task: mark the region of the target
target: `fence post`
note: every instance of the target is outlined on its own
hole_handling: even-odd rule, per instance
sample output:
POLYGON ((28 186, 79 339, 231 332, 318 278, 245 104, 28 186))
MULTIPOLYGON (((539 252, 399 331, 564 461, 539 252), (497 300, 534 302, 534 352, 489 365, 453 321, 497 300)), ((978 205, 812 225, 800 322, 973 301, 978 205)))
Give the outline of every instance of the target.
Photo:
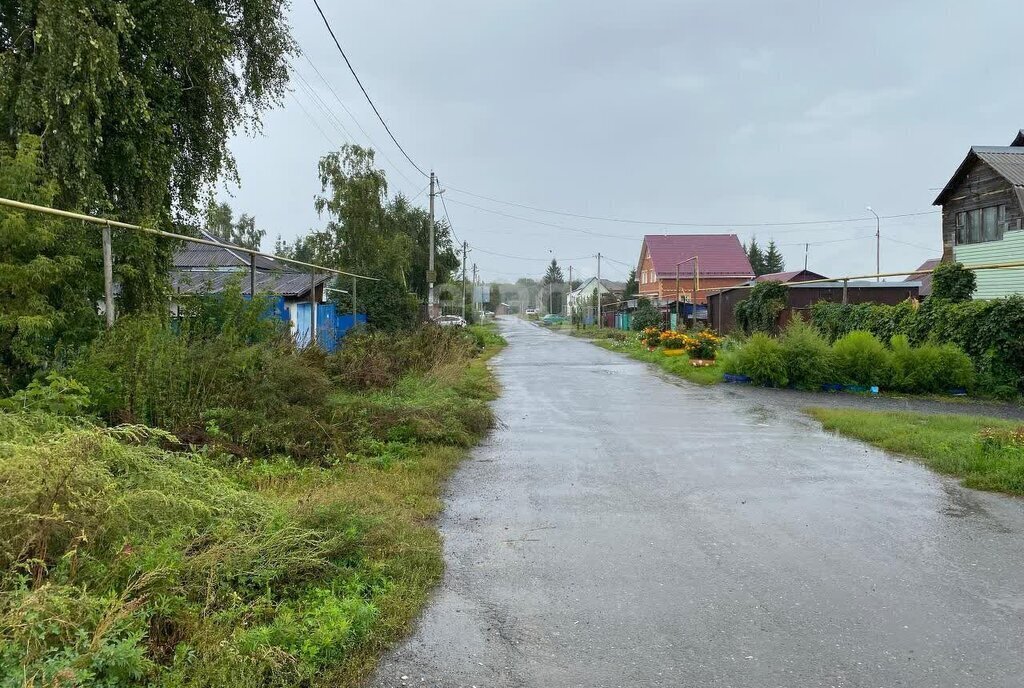
POLYGON ((316 324, 317 314, 316 289, 316 271, 311 269, 310 294, 310 345, 316 345, 317 322, 316 324))
POLYGON ((352 278, 352 288, 351 292, 352 298, 352 312, 353 320, 352 327, 354 328, 357 324, 357 279, 354 275, 352 278))
POLYGON ((108 329, 113 326, 115 319, 113 292, 112 247, 111 227, 108 221, 103 227, 102 232, 102 244, 103 264, 104 286, 105 310, 106 326, 108 329))

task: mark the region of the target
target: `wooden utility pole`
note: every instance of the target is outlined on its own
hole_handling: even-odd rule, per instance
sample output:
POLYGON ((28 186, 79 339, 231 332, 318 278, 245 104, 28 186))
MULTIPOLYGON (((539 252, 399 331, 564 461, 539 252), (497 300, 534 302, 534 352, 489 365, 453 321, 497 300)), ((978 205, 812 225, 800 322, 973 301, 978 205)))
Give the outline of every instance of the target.
POLYGON ((250 298, 250 299, 254 299, 256 294, 256 276, 255 253, 249 252, 249 258, 250 262, 249 267, 250 298))
POLYGON ((353 275, 352 280, 352 287, 351 291, 352 303, 352 314, 353 320, 352 327, 354 328, 357 324, 357 279, 353 275))
POLYGON ((467 243, 467 242, 463 240, 462 273, 462 316, 464 321, 466 318, 466 291, 467 287, 466 278, 467 243))
POLYGON ((478 276, 478 269, 476 264, 474 263, 472 267, 472 281, 473 287, 472 298, 472 303, 473 315, 475 316, 477 312, 476 303, 476 287, 478 276))
POLYGON ((696 331, 697 323, 697 303, 700 286, 699 283, 699 256, 695 255, 694 257, 693 280, 694 284, 692 310, 692 319, 693 327, 696 331))
POLYGON ((435 318, 434 310, 435 296, 434 284, 436 279, 435 270, 435 195, 435 174, 431 170, 429 184, 429 250, 427 278, 428 284, 428 302, 427 306, 428 318, 435 318))
POLYGON ((115 319, 113 292, 112 253, 112 246, 111 225, 108 223, 103 226, 102 233, 103 272, 104 280, 105 312, 106 325, 108 329, 113 327, 115 319))
POLYGON ((599 330, 602 326, 602 312, 601 289, 602 285, 601 280, 601 262, 602 254, 599 252, 596 257, 597 257, 597 326, 599 330))
POLYGON ((565 302, 566 314, 569 318, 571 324, 573 318, 569 304, 569 297, 573 290, 572 278, 573 272, 573 266, 569 264, 569 274, 568 289, 566 293, 565 302))

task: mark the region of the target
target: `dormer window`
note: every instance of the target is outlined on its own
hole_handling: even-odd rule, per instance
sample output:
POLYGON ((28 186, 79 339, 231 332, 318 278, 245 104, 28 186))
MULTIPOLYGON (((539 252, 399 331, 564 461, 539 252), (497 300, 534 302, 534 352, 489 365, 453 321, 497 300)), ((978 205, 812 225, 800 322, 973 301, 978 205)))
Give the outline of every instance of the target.
POLYGON ((1007 209, 1005 205, 990 206, 956 213, 956 230, 955 239, 957 245, 971 244, 1002 240, 1005 227, 1007 209))

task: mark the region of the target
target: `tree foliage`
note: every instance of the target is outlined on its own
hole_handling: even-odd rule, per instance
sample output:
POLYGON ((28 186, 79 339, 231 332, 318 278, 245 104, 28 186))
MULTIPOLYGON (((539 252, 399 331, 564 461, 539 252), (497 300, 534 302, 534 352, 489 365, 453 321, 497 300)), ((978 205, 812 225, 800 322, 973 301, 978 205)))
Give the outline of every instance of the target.
POLYGON ((947 300, 954 303, 970 301, 976 288, 976 276, 974 272, 964 267, 962 263, 956 262, 944 262, 935 267, 932 273, 932 287, 931 298, 947 300))
POLYGON ((501 302, 501 295, 500 286, 496 283, 491 283, 489 290, 489 297, 488 306, 491 311, 496 311, 501 302))
POLYGON ((235 220, 230 206, 225 202, 218 203, 211 201, 206 208, 206 230, 222 241, 243 247, 259 250, 266 231, 256 227, 255 218, 251 215, 244 213, 235 220))
POLYGON ((624 294, 623 293, 624 298, 628 299, 638 294, 639 290, 639 286, 636 274, 636 269, 632 268, 629 273, 625 283, 624 294))
POLYGON ((767 251, 763 254, 764 268, 764 272, 759 274, 771 274, 785 271, 785 262, 773 239, 769 243, 767 251))
POLYGON ((787 295, 787 287, 776 281, 759 282, 752 288, 748 297, 736 304, 735 311, 737 323, 746 333, 759 332, 778 333, 778 316, 785 307, 787 295))
POLYGON ((660 329, 663 323, 663 319, 661 314, 654 306, 649 299, 642 297, 638 299, 637 306, 632 315, 631 322, 631 329, 638 332, 650 327, 656 327, 660 329))
POLYGON ((750 244, 744 246, 750 264, 755 276, 759 276, 768 272, 764 253, 760 247, 755 236, 751 238, 750 244))
POLYGON ((557 260, 553 258, 546 271, 542 282, 545 286, 553 284, 564 284, 565 280, 561 267, 558 265, 557 260))
POLYGON ((258 115, 283 96, 287 80, 286 56, 295 48, 285 18, 285 0, 168 0, 152 3, 127 3, 117 0, 28 0, 0 3, 0 133, 13 141, 27 132, 42 137, 45 168, 58 183, 57 204, 65 207, 111 212, 123 219, 160 218, 173 208, 192 211, 202 192, 234 165, 226 141, 241 127, 258 123, 258 115))
MULTIPOLYGON (((355 145, 345 145, 338 151, 325 155, 318 164, 322 191, 314 200, 316 210, 327 219, 325 227, 300 237, 290 247, 278 239, 277 246, 285 255, 382 279, 378 282, 361 281, 358 287, 357 306, 373 327, 400 329, 414 325, 419 313, 417 298, 426 300, 430 221, 429 214, 400 195, 389 200, 385 173, 376 167, 374 151, 355 145)), ((436 285, 447 284, 460 265, 447 224, 434 221, 436 285)), ((336 302, 347 311, 351 306, 351 297, 342 295, 336 302)))
MULTIPOLYGON (((34 370, 45 367, 64 351, 72 351, 82 346, 98 331, 100 323, 95 306, 102 297, 101 264, 96 260, 100 237, 95 228, 37 213, 2 210, 0 214, 0 394, 5 395, 26 383, 34 370)), ((36 137, 25 136, 16 151, 0 144, 0 195, 42 205, 51 205, 57 192, 57 184, 45 178, 41 167, 39 142, 36 137)))

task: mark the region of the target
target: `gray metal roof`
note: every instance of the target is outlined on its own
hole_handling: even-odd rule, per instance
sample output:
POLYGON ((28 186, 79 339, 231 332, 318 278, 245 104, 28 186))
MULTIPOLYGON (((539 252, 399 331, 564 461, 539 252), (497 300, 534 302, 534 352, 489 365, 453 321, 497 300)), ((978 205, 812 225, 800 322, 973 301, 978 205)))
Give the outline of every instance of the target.
MULTIPOLYGON (((170 275, 173 291, 180 293, 192 294, 205 293, 220 293, 232 282, 237 282, 243 294, 249 294, 249 270, 199 269, 201 270, 173 270, 170 275)), ((300 297, 310 291, 311 276, 308 272, 280 271, 256 271, 256 293, 268 293, 288 297, 300 297)), ((322 273, 317 275, 316 284, 320 286, 332 280, 332 275, 322 273)))
POLYGON ((1024 147, 1010 146, 1012 147, 973 147, 972 151, 981 159, 987 163, 1008 181, 1015 186, 1024 186, 1024 147))
POLYGON ((973 146, 961 164, 935 200, 932 205, 942 205, 951 192, 952 193, 975 160, 980 160, 988 165, 1017 189, 1018 199, 1024 201, 1024 146, 1017 144, 1015 139, 1015 145, 1007 146, 973 146))
MULTIPOLYGON (((249 267, 249 255, 242 250, 238 251, 196 243, 187 242, 175 253, 173 264, 175 268, 249 267)), ((272 270, 283 269, 284 265, 272 259, 262 256, 256 256, 256 269, 272 270)), ((199 230, 200 237, 220 242, 219 238, 204 230, 199 230)))

